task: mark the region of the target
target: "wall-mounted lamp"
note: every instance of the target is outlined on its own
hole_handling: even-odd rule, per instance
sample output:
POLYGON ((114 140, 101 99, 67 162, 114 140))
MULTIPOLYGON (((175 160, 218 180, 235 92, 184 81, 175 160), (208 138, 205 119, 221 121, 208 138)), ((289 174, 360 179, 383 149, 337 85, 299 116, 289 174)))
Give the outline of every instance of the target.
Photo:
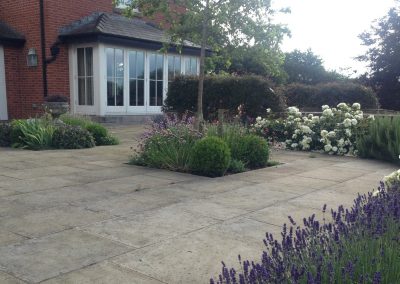
POLYGON ((36 67, 38 64, 38 56, 35 48, 30 48, 28 52, 27 59, 27 66, 30 67, 36 67))

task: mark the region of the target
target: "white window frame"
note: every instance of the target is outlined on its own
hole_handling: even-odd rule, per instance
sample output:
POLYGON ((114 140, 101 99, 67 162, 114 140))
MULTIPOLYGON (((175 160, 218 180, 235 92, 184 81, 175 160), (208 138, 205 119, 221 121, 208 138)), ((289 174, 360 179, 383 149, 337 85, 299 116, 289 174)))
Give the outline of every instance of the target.
POLYGON ((146 114, 147 112, 148 96, 147 97, 148 87, 148 74, 147 76, 148 71, 147 58, 147 54, 146 50, 140 49, 130 49, 126 48, 125 53, 126 51, 126 72, 125 79, 127 87, 126 92, 124 95, 126 99, 127 113, 130 114, 146 114), (133 51, 136 52, 143 52, 144 58, 144 106, 130 106, 130 79, 129 72, 130 68, 129 63, 129 53, 133 51))
POLYGON ((70 81, 70 106, 72 114, 95 115, 99 114, 99 109, 101 97, 100 87, 99 72, 99 48, 97 44, 79 44, 77 45, 73 45, 69 50, 69 59, 70 81), (93 90, 94 94, 93 99, 93 105, 79 105, 78 75, 78 69, 77 48, 86 48, 90 46, 93 50, 93 90))
POLYGON ((5 62, 4 51, 3 46, 0 45, 0 120, 8 120, 7 98, 6 82, 5 77, 5 62))

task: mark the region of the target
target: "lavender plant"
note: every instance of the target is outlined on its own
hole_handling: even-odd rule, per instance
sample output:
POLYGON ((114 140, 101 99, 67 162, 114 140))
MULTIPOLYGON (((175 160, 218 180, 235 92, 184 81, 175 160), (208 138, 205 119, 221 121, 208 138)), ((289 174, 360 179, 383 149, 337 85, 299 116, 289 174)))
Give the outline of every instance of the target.
MULTIPOLYGON (((217 279, 210 279, 211 284, 249 283, 253 284, 266 283, 387 283, 399 283, 400 275, 400 192, 396 183, 386 190, 383 181, 375 194, 360 195, 354 200, 354 204, 349 210, 340 205, 337 210, 331 210, 332 221, 327 222, 325 218, 321 222, 315 219, 315 215, 303 219, 303 226, 299 227, 293 219, 289 217, 291 225, 284 225, 281 235, 282 238, 280 242, 267 232, 264 242, 266 248, 259 262, 252 262, 239 258, 241 270, 230 269, 223 264, 222 272, 217 279)), ((323 211, 325 217, 326 206, 324 204, 323 211)))
POLYGON ((174 171, 188 172, 189 168, 190 157, 192 149, 196 141, 202 138, 202 134, 193 128, 193 117, 186 115, 180 118, 176 115, 166 115, 159 119, 153 122, 151 128, 140 137, 138 149, 135 149, 135 154, 130 163, 152 167, 168 169, 174 171))

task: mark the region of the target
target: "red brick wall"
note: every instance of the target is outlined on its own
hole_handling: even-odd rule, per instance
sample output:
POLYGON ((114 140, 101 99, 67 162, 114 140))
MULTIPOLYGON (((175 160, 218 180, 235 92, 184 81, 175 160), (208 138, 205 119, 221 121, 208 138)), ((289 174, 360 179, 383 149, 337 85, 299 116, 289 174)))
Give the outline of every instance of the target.
MULTIPOLYGON (((8 111, 10 118, 17 118, 33 116, 41 110, 38 108, 34 108, 33 104, 40 106, 43 102, 42 72, 41 59, 40 30, 40 21, 39 0, 0 0, 0 19, 16 29, 20 33, 24 34, 26 40, 25 47, 17 49, 5 47, 6 84, 7 88, 8 111), (38 66, 33 68, 26 66, 26 57, 29 48, 35 48, 39 56, 39 62, 38 66)), ((112 0, 72 0, 68 1, 52 0, 44 0, 44 5, 46 36, 46 51, 47 57, 50 57, 50 48, 57 39, 59 28, 88 15, 93 12, 113 12, 112 0)), ((60 53, 56 61, 48 65, 48 95, 57 94, 69 96, 69 73, 68 50, 66 46, 61 46, 60 53)))

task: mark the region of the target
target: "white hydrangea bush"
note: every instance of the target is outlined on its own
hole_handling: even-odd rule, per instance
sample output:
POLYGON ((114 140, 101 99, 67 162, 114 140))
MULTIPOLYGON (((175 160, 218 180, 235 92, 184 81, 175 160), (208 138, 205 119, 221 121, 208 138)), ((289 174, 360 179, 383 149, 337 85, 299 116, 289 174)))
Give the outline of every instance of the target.
MULTIPOLYGON (((322 112, 320 116, 311 114, 303 115, 296 106, 287 108, 288 114, 287 118, 283 122, 286 148, 294 150, 304 150, 302 151, 317 150, 322 151, 334 155, 357 154, 356 145, 355 146, 357 135, 362 129, 366 127, 368 119, 373 119, 373 117, 365 118, 359 103, 355 103, 351 106, 345 103, 341 103, 332 108, 327 105, 322 105, 322 112)), ((258 117, 251 127, 258 133, 262 132, 267 133, 271 123, 271 119, 258 117)))
POLYGON ((391 173, 391 174, 384 177, 383 180, 384 183, 387 188, 392 188, 395 186, 396 186, 400 185, 400 169, 398 170, 391 173))

